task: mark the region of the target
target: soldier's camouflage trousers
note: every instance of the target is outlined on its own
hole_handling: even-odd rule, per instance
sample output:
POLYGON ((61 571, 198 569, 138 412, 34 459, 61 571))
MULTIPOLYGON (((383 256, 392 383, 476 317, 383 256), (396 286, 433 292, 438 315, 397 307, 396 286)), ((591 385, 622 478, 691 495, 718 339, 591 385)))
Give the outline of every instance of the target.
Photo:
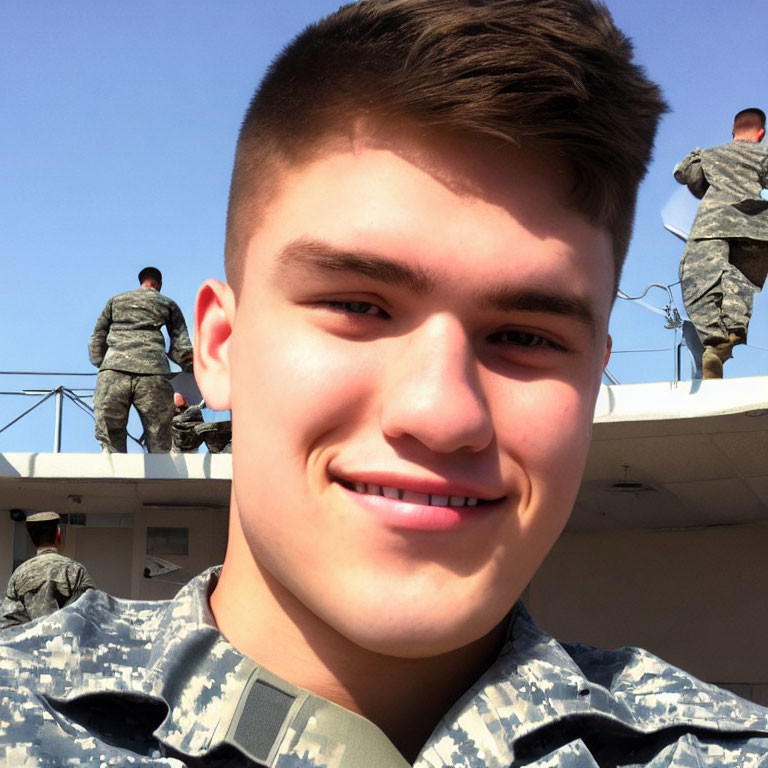
POLYGON ((108 452, 126 452, 128 415, 132 403, 141 417, 148 451, 152 453, 170 452, 171 447, 171 423, 174 412, 173 397, 173 388, 169 380, 163 375, 148 375, 101 369, 98 374, 94 395, 95 437, 108 452))
POLYGON ((762 289, 768 270, 768 242, 741 238, 737 239, 697 239, 688 241, 680 265, 680 276, 683 299, 686 310, 704 345, 713 345, 728 341, 730 332, 738 334, 745 340, 752 312, 754 294, 762 289))

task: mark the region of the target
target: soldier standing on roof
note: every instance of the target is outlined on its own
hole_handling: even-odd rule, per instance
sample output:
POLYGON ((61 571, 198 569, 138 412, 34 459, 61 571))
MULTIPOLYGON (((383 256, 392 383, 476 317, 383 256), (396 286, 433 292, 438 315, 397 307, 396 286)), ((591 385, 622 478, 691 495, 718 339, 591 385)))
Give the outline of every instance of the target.
POLYGON ((87 590, 94 589, 95 585, 85 567, 78 562, 59 553, 61 542, 60 518, 57 513, 49 511, 32 514, 26 518, 26 527, 37 550, 36 555, 23 563, 15 570, 9 581, 0 612, 0 628, 23 623, 52 613, 80 597, 87 590))
POLYGON ((105 452, 126 452, 128 414, 132 403, 142 419, 148 451, 154 453, 171 451, 171 424, 174 413, 173 388, 169 380, 168 357, 186 370, 192 370, 192 348, 183 314, 175 302, 161 293, 162 273, 154 267, 146 267, 138 275, 140 288, 113 296, 107 303, 97 321, 89 342, 89 358, 99 369, 94 397, 95 435, 105 452), (160 329, 167 327, 171 348, 166 352, 164 338, 160 329))
POLYGON ((685 184, 701 201, 680 265, 680 276, 684 304, 704 346, 702 365, 704 378, 722 378, 723 363, 731 357, 732 346, 745 343, 755 293, 762 289, 768 269, 768 202, 761 195, 761 188, 768 187, 768 151, 760 143, 765 134, 766 115, 761 109, 749 108, 739 112, 734 119, 732 141, 710 149, 695 149, 675 167, 674 176, 679 183, 685 184))

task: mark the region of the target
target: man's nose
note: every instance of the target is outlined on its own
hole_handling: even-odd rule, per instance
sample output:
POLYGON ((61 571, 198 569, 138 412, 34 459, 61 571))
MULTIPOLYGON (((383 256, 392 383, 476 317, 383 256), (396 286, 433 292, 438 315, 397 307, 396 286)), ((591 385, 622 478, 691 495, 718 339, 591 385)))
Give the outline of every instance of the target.
POLYGON ((465 449, 475 452, 485 449, 493 439, 493 424, 482 386, 476 353, 466 331, 458 320, 446 315, 434 316, 406 336, 400 337, 401 346, 397 352, 396 359, 388 361, 389 370, 383 375, 386 383, 381 417, 382 431, 390 438, 413 437, 434 452, 447 453, 465 449))

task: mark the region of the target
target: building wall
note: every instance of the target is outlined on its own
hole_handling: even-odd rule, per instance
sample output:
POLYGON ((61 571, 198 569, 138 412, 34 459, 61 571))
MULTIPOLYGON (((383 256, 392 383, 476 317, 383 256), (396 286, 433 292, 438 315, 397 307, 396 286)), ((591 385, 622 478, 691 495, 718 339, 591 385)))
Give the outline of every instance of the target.
POLYGON ((145 507, 134 515, 133 540, 133 556, 131 578, 131 596, 138 599, 167 599, 173 597, 187 580, 209 567, 223 562, 228 528, 227 510, 217 508, 159 508, 145 507), (162 553, 158 556, 180 567, 179 571, 149 579, 144 577, 147 549, 147 527, 179 528, 188 530, 188 555, 162 553))
POLYGON ((69 538, 75 540, 72 557, 85 565, 98 588, 116 597, 130 598, 133 533, 130 528, 108 527, 74 527, 69 528, 69 538))
POLYGON ((560 639, 582 641, 602 647, 640 646, 710 682, 728 687, 742 695, 768 705, 768 549, 768 525, 746 525, 677 530, 646 530, 564 534, 528 588, 528 602, 539 624, 560 639))
POLYGON ((13 547, 14 541, 15 525, 10 516, 9 510, 4 509, 0 509, 0 583, 0 587, 4 594, 5 584, 13 570, 13 547))
MULTIPOLYGON (((223 562, 228 526, 227 512, 223 509, 180 507, 151 508, 146 506, 133 514, 114 515, 106 514, 88 514, 85 525, 63 525, 61 552, 84 564, 98 587, 116 597, 139 599, 166 599, 174 596, 182 584, 208 567, 223 562), (147 530, 149 526, 186 529, 188 533, 188 552, 186 556, 166 555, 162 557, 180 567, 179 571, 154 579, 144 579, 145 557, 147 550, 147 530)), ((8 511, 0 509, 0 588, 4 589, 14 567, 14 537, 23 543, 22 560, 34 555, 34 548, 23 524, 11 521, 8 511)))

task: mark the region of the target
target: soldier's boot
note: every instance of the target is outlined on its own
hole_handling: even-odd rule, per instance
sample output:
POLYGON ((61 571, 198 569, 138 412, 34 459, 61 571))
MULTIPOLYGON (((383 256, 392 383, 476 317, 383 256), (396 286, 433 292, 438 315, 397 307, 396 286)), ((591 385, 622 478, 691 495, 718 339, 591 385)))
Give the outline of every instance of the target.
POLYGON ((702 356, 702 379, 722 379, 723 375, 723 362, 717 353, 714 347, 706 346, 702 356))
POLYGON ((733 357, 732 353, 733 345, 743 342, 742 336, 731 332, 728 341, 715 344, 706 345, 704 351, 702 358, 702 378, 707 379, 721 379, 723 376, 723 364, 729 359, 733 357))
POLYGON ((741 344, 746 344, 746 333, 745 329, 741 328, 737 328, 729 332, 729 341, 732 347, 741 344))

